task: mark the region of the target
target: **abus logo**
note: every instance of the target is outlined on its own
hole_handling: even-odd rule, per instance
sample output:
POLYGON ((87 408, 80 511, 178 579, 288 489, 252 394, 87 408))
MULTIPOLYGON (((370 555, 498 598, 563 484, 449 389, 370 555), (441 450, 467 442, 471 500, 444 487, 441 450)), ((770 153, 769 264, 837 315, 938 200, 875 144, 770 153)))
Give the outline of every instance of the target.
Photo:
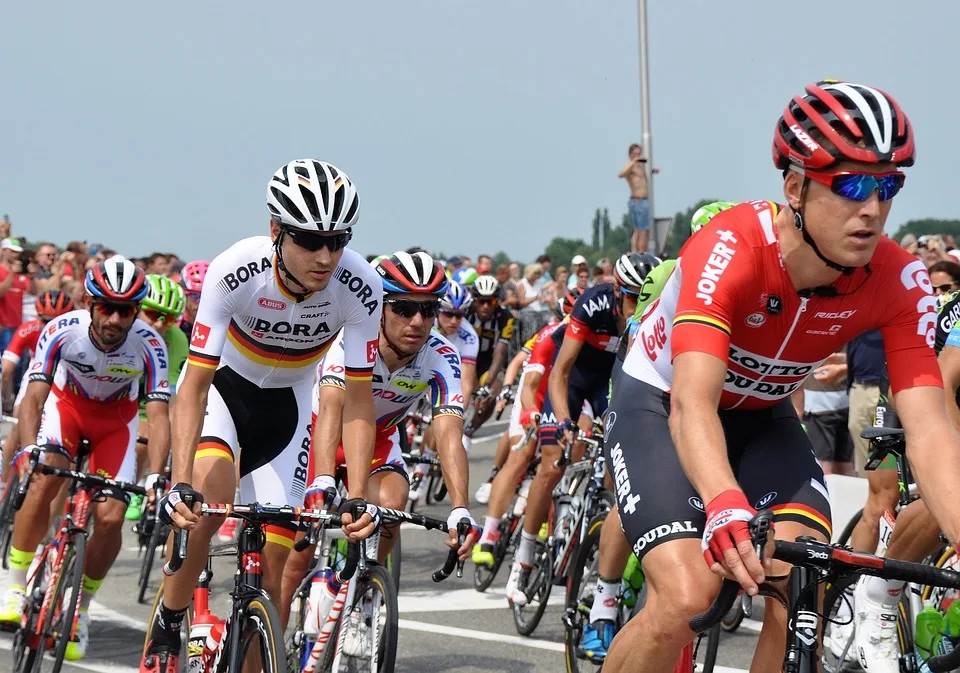
POLYGON ((918 322, 917 334, 925 337, 927 345, 931 347, 935 344, 937 314, 936 310, 937 300, 932 294, 932 285, 924 263, 918 260, 904 267, 900 275, 900 280, 907 290, 918 288, 924 293, 917 302, 916 309, 920 316, 918 322))
POLYGON ((798 124, 791 124, 790 129, 796 137, 806 148, 812 152, 816 152, 820 147, 798 124))
POLYGON ((266 298, 262 297, 258 299, 258 305, 262 307, 267 309, 278 310, 283 310, 286 308, 286 304, 282 301, 266 298))
POLYGON ((733 232, 726 230, 717 230, 719 241, 714 246, 711 253, 706 261, 697 286, 698 290, 696 297, 702 300, 705 306, 710 306, 713 302, 712 295, 721 276, 727 267, 736 250, 727 246, 726 242, 738 243, 733 232))
POLYGON ((839 312, 817 312, 815 315, 816 318, 830 319, 834 320, 838 319, 843 320, 853 316, 857 311, 856 309, 839 312))

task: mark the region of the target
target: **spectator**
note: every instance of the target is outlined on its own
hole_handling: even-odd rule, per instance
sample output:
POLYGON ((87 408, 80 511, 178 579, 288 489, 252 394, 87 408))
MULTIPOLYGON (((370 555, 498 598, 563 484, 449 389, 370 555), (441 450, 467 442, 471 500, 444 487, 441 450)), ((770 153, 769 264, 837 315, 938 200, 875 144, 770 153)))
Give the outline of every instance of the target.
POLYGON ((571 261, 571 269, 570 278, 567 283, 568 289, 572 289, 577 286, 578 280, 577 281, 578 275, 581 270, 586 271, 589 278, 589 273, 587 261, 585 257, 581 255, 575 255, 571 261))
POLYGON ((928 271, 933 288, 933 292, 937 296, 960 289, 960 264, 953 261, 939 261, 930 266, 928 271))
MULTIPOLYGON (((36 306, 37 293, 42 292, 38 287, 37 282, 31 282, 31 288, 23 292, 22 299, 22 312, 21 323, 33 320, 38 317, 36 306)), ((26 276, 31 280, 35 279, 39 268, 35 260, 35 251, 25 248, 20 257, 21 268, 26 269, 26 276)))
POLYGON ((10 237, 12 225, 8 215, 5 214, 2 221, 0 221, 0 239, 4 239, 10 237))
POLYGON ((593 268, 591 286, 601 283, 605 282, 605 274, 603 269, 599 264, 593 268))
POLYGON ((543 273, 541 277, 544 279, 544 282, 549 282, 553 280, 553 278, 550 272, 552 265, 552 260, 548 255, 544 254, 539 256, 535 261, 541 265, 543 273))
POLYGON ((481 253, 478 258, 476 270, 479 275, 489 275, 493 270, 492 257, 481 253))
MULTIPOLYGON (((649 243, 650 217, 648 199, 648 187, 646 173, 646 167, 647 159, 643 157, 642 147, 638 144, 631 144, 628 150, 629 160, 617 176, 626 179, 630 190, 630 198, 628 202, 628 210, 634 226, 634 230, 631 239, 631 250, 637 252, 647 252, 649 243)), ((658 169, 654 168, 652 172, 657 173, 658 169)))
POLYGON ((39 245, 34 256, 34 260, 38 267, 35 277, 42 280, 51 278, 53 275, 53 266, 56 261, 58 256, 56 247, 48 243, 44 243, 39 245))
POLYGON ((576 286, 581 292, 581 293, 591 286, 590 281, 590 274, 585 264, 578 268, 576 275, 576 286))
POLYGON ((868 456, 869 442, 859 436, 862 430, 873 425, 875 412, 880 394, 880 383, 885 360, 882 336, 878 330, 871 330, 853 339, 846 347, 848 371, 849 407, 848 429, 855 445, 854 461, 857 474, 862 477, 866 476, 864 468, 868 456))
POLYGON ((517 262, 512 262, 509 266, 509 279, 513 282, 518 284, 521 279, 521 275, 520 264, 517 262))
POLYGON ((609 278, 613 278, 613 264, 609 258, 604 257, 597 261, 597 266, 601 268, 603 273, 604 277, 609 278))
POLYGON ((453 256, 449 258, 447 263, 446 270, 448 275, 452 275, 455 271, 461 267, 461 258, 458 256, 453 256))
POLYGON ((559 266, 555 271, 555 293, 559 299, 562 294, 561 290, 568 287, 571 275, 569 270, 564 266, 559 266))
POLYGON ((919 243, 916 236, 913 234, 908 233, 901 239, 900 243, 901 247, 911 254, 917 255, 919 247, 919 243))
POLYGON ((543 308, 537 286, 538 282, 543 274, 542 266, 538 263, 530 263, 524 269, 524 277, 517 285, 518 304, 521 311, 525 310, 539 312, 543 310, 543 308))
POLYGON ((512 309, 518 309, 518 302, 516 284, 510 280, 509 269, 508 265, 504 264, 500 264, 496 269, 494 275, 496 279, 504 291, 504 298, 503 305, 512 309))
POLYGON ((64 283, 62 291, 67 293, 73 301, 75 308, 79 309, 83 308, 87 308, 88 304, 87 299, 88 299, 83 282, 76 280, 72 280, 64 283))
POLYGON ((920 258, 928 269, 934 264, 939 261, 952 259, 946 252, 946 245, 942 237, 938 235, 923 235, 918 240, 920 246, 919 251, 920 258))
POLYGON ((23 249, 18 238, 7 238, 0 241, 0 351, 5 350, 9 344, 14 332, 22 322, 22 304, 24 292, 36 292, 34 284, 23 272, 23 268, 20 258, 23 249))
POLYGON ((85 242, 77 241, 71 241, 67 246, 66 251, 72 254, 67 259, 62 276, 63 281, 72 280, 83 280, 83 274, 86 268, 86 264, 88 257, 87 247, 85 242))
POLYGON ((154 252, 146 259, 145 268, 146 274, 167 275, 170 265, 170 261, 167 255, 158 252, 154 252))
POLYGON ((843 352, 834 357, 835 362, 826 362, 804 381, 804 385, 798 392, 801 399, 799 413, 804 423, 816 456, 826 474, 840 474, 852 476, 854 472, 853 447, 848 427, 849 413, 849 397, 846 390, 847 365, 841 362, 843 352))
POLYGON ((131 260, 139 269, 145 270, 147 265, 145 258, 132 258, 131 260))

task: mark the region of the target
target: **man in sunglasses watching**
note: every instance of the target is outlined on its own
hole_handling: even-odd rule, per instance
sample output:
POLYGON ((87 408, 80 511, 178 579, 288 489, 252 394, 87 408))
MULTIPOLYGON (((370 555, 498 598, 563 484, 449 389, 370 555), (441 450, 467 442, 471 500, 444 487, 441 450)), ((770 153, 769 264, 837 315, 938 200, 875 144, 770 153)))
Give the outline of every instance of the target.
MULTIPOLYGON (((90 298, 90 309, 65 313, 43 328, 30 369, 30 383, 21 405, 19 429, 23 458, 43 452, 43 462, 65 468, 72 462, 82 439, 90 440, 91 452, 86 471, 122 481, 135 481, 135 448, 138 420, 138 381, 145 377, 144 395, 152 433, 149 451, 152 472, 161 472, 160 458, 169 441, 167 355, 162 339, 149 325, 137 319, 138 306, 148 292, 144 273, 128 260, 116 255, 86 272, 85 289, 90 298)), ((123 515, 127 505, 127 494, 104 491, 105 499, 92 505, 94 524, 83 571, 81 600, 76 630, 65 652, 70 661, 83 658, 88 644, 89 606, 121 548, 123 515)), ((36 476, 14 521, 14 535, 8 559, 10 570, 9 583, 0 612, 0 622, 19 624, 22 612, 21 604, 29 566, 48 528, 50 504, 63 484, 54 476, 36 476)), ((20 460, 22 470, 27 460, 20 460)))
MULTIPOLYGON (((196 515, 200 500, 233 502, 238 473, 241 501, 301 506, 306 489, 310 441, 311 405, 315 367, 343 330, 345 381, 343 440, 349 459, 368 467, 373 454, 375 422, 371 380, 376 357, 382 298, 381 282, 362 256, 346 248, 358 218, 358 191, 348 176, 331 164, 307 158, 281 166, 266 186, 271 235, 242 239, 213 260, 205 274, 186 365, 178 383, 174 422, 172 470, 173 489, 160 501, 159 515, 175 527, 191 530, 189 552, 180 571, 165 581, 164 599, 151 630, 140 673, 173 673, 179 670, 180 626, 200 571, 204 568, 210 541, 222 520, 196 515)), ((268 526, 263 557, 263 582, 266 592, 279 596, 283 567, 294 540, 294 528, 268 526)), ((349 540, 365 538, 375 530, 374 509, 355 520, 346 513, 344 529, 349 540)), ((368 472, 351 479, 349 504, 363 510, 368 472)))
MULTIPOLYGON (((474 521, 468 510, 468 462, 461 441, 464 398, 460 391, 461 360, 451 342, 431 331, 448 284, 443 267, 424 252, 409 253, 401 251, 380 260, 375 267, 381 279, 384 296, 373 387, 377 420, 376 446, 372 458, 362 464, 341 441, 341 418, 345 412, 346 371, 342 340, 331 348, 319 368, 317 390, 314 396, 316 416, 310 470, 315 477, 307 491, 305 503, 308 507, 323 506, 326 489, 336 489, 335 473, 345 465, 349 491, 360 474, 366 479, 369 502, 395 509, 403 509, 408 501, 409 482, 399 443, 400 424, 422 399, 428 399, 433 412, 432 433, 453 507, 447 521, 451 533, 447 545, 459 550, 460 559, 465 559, 479 535, 471 532, 463 546, 458 546, 456 526, 462 517, 474 521)), ((308 568, 313 549, 291 555, 284 573, 283 593, 278 607, 285 622, 294 592, 308 568)), ((399 525, 382 526, 378 554, 383 563, 399 536, 399 525)))
POLYGON ((464 429, 463 440, 465 448, 469 451, 473 435, 493 413, 496 398, 502 387, 500 373, 507 363, 508 349, 515 325, 515 319, 510 311, 502 306, 503 290, 496 279, 488 274, 477 277, 471 289, 474 299, 466 317, 475 330, 479 338, 479 344, 476 369, 480 385, 477 390, 476 410, 469 426, 464 429))
MULTIPOLYGON (((911 464, 925 501, 951 542, 960 541, 960 515, 953 495, 960 476, 960 437, 947 418, 943 388, 934 350, 936 304, 924 265, 881 234, 894 197, 905 182, 899 168, 914 164, 914 133, 908 118, 894 99, 879 89, 845 82, 820 81, 790 101, 776 125, 773 140, 774 163, 783 174, 784 207, 764 200, 744 203, 719 213, 685 245, 658 301, 646 311, 615 388, 604 448, 617 482, 621 524, 650 584, 645 608, 614 639, 603 665, 610 673, 670 670, 692 637, 688 620, 712 603, 723 576, 736 579, 749 595, 757 595, 757 583, 787 576, 786 564, 759 561, 749 539, 748 521, 760 507, 775 512, 775 537, 791 540, 803 535, 829 541, 831 533, 829 500, 822 473, 789 397, 832 352, 867 330, 879 328, 883 335, 894 401, 905 428, 911 464)), ((786 615, 779 603, 768 599, 753 670, 774 670, 783 662, 786 615)))

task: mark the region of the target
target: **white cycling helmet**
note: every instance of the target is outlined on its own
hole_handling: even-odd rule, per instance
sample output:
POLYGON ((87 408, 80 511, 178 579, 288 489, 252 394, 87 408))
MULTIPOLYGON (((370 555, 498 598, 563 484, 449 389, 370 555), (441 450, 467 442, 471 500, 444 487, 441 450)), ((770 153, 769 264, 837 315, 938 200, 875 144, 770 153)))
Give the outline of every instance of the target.
POLYGON ((483 297, 500 298, 500 285, 494 276, 488 275, 482 275, 477 277, 472 286, 473 294, 478 297, 483 297))
POLYGON ((614 276, 620 285, 625 286, 639 288, 644 284, 644 280, 649 271, 661 263, 659 258, 648 253, 640 253, 633 252, 625 254, 618 258, 614 266, 614 276))
POLYGON ((267 192, 267 207, 272 219, 285 226, 309 232, 328 232, 348 229, 356 223, 358 218, 359 201, 356 188, 347 175, 331 164, 313 159, 293 160, 277 171, 268 183, 267 192))

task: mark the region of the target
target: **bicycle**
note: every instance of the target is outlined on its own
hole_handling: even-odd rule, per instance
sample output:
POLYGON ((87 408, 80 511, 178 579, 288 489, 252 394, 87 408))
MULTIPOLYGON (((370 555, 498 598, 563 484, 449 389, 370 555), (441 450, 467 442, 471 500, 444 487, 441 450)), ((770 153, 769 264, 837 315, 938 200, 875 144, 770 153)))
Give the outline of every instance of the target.
MULTIPOLYGON (((352 671, 361 668, 372 671, 392 671, 395 663, 398 635, 398 613, 396 588, 389 573, 376 561, 379 533, 358 544, 356 569, 360 574, 346 576, 341 566, 345 541, 341 532, 321 525, 312 527, 307 536, 296 543, 295 548, 299 552, 315 545, 313 565, 294 593, 294 602, 298 607, 298 618, 291 635, 288 656, 291 670, 304 673, 352 671)), ((381 507, 382 523, 408 522, 432 530, 447 531, 446 522, 430 517, 381 507)), ((462 576, 462 565, 455 549, 449 552, 443 568, 432 575, 434 582, 444 581, 456 568, 458 578, 462 576)), ((470 522, 464 519, 458 525, 458 534, 461 545, 469 532, 470 522)))
POLYGON ((516 629, 522 635, 530 635, 537 627, 543 615, 552 587, 567 576, 568 569, 585 537, 589 523, 598 512, 607 511, 614 506, 613 496, 603 488, 605 463, 602 451, 603 445, 602 424, 595 420, 592 436, 579 430, 576 440, 586 443, 587 451, 583 459, 571 464, 572 442, 565 442, 560 459, 554 463, 557 468, 565 468, 564 474, 554 491, 546 526, 537 537, 531 569, 526 584, 521 589, 527 598, 526 605, 511 604, 511 608, 516 629))
MULTIPOLYGON (((960 590, 960 573, 923 564, 900 561, 852 551, 844 547, 816 541, 808 537, 802 537, 793 542, 776 540, 772 558, 791 564, 787 597, 783 596, 777 588, 764 582, 760 586, 760 595, 776 598, 787 610, 787 644, 783 667, 784 673, 815 673, 822 669, 818 651, 821 615, 818 603, 820 585, 844 577, 865 575, 960 590)), ((697 634, 715 626, 730 609, 739 596, 740 586, 736 581, 724 579, 718 595, 708 610, 690 619, 690 628, 697 634)), ((765 543, 773 521, 773 512, 762 510, 751 519, 749 526, 755 551, 762 560, 765 543)), ((960 665, 960 648, 947 655, 929 658, 926 663, 933 673, 949 671, 960 665)))
MULTIPOLYGON (((161 521, 157 513, 156 503, 165 495, 166 489, 163 484, 156 484, 156 498, 153 505, 144 505, 140 520, 132 526, 132 530, 137 536, 139 551, 142 555, 140 573, 138 579, 138 589, 137 602, 141 604, 145 602, 145 598, 157 548, 161 547, 165 550, 170 531, 169 527, 161 521)), ((161 554, 166 552, 161 550, 161 554)))
MULTIPOLYGON (((8 554, 12 539, 14 511, 12 505, 20 481, 19 474, 14 464, 3 466, 4 473, 3 478, 4 486, 2 498, 0 498, 0 559, 3 569, 8 571, 9 567, 8 554)), ((1 415, 0 424, 7 428, 9 432, 15 432, 19 421, 15 416, 1 415)), ((5 435, 1 438, 5 440, 5 435)))
MULTIPOLYGON (((408 468, 413 465, 422 464, 430 466, 425 474, 414 469, 410 476, 410 492, 418 489, 421 483, 426 482, 423 490, 427 505, 439 503, 446 495, 447 491, 442 472, 441 464, 438 458, 424 455, 421 451, 417 453, 406 453, 402 454, 404 461, 408 468)), ((408 497, 407 511, 414 512, 418 501, 408 497)))
POLYGON ((22 505, 33 474, 38 473, 71 480, 64 513, 55 536, 43 546, 32 574, 28 579, 24 613, 13 641, 14 673, 40 673, 44 668, 43 651, 53 649, 52 673, 58 673, 62 666, 66 649, 76 627, 86 549, 91 504, 98 502, 112 490, 145 495, 145 489, 137 485, 82 472, 80 468, 90 452, 89 441, 81 440, 72 469, 54 467, 39 462, 41 452, 35 449, 30 455, 27 476, 19 483, 12 506, 17 511, 22 505))

